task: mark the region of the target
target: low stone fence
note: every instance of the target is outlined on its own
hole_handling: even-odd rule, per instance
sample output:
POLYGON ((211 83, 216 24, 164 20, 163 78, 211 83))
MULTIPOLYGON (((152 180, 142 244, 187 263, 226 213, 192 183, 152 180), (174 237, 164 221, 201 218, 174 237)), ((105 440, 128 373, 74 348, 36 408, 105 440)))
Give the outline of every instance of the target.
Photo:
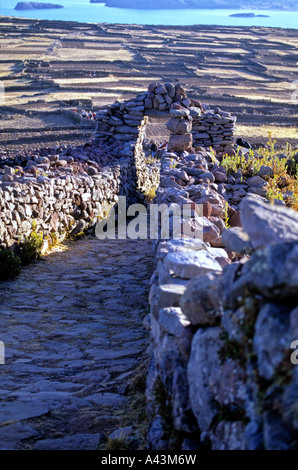
POLYGON ((70 157, 52 155, 48 157, 34 157, 23 163, 24 167, 3 166, 0 176, 0 247, 12 247, 33 231, 43 233, 44 249, 54 240, 62 240, 68 234, 74 236, 95 224, 99 218, 103 218, 107 215, 108 207, 117 203, 119 195, 126 196, 128 203, 142 200, 151 187, 156 188, 159 180, 159 170, 155 165, 148 166, 141 146, 142 128, 138 139, 135 143, 129 143, 124 150, 122 157, 112 162, 108 167, 98 170, 94 167, 91 161, 78 164, 70 157))
POLYGON ((203 147, 212 147, 216 152, 221 153, 225 152, 230 153, 233 147, 234 139, 233 137, 235 129, 236 117, 231 115, 231 113, 223 111, 216 107, 214 110, 206 110, 205 113, 200 116, 193 117, 192 128, 194 147, 202 146, 203 147))
MULTIPOLYGON (((151 361, 147 378, 146 396, 148 407, 149 428, 147 436, 148 448, 158 450, 193 450, 210 449, 214 450, 297 449, 298 413, 298 359, 291 349, 293 340, 298 344, 298 272, 297 267, 298 245, 298 214, 284 207, 272 205, 258 195, 246 195, 239 204, 243 228, 221 229, 222 248, 211 246, 205 229, 203 239, 174 239, 156 241, 156 268, 151 279, 150 314, 144 323, 151 331, 151 361)), ((169 156, 165 155, 161 173, 161 186, 157 193, 157 201, 167 203, 189 203, 197 192, 203 191, 208 194, 208 186, 202 182, 196 187, 187 184, 186 164, 178 157, 171 156, 172 166, 170 171, 166 163, 169 156), (185 186, 179 187, 177 180, 185 186)), ((189 161, 200 161, 203 166, 202 155, 188 155, 189 161)), ((203 216, 203 224, 208 228, 208 223, 203 216)), ((213 197, 212 206, 217 201, 213 197)))

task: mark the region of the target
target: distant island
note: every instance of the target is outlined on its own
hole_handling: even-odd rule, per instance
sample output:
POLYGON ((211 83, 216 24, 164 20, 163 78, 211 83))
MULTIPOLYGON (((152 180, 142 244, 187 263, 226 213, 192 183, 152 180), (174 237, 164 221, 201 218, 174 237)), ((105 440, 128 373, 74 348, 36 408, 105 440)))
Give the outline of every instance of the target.
POLYGON ((15 6, 15 10, 25 10, 44 9, 49 9, 60 8, 64 8, 62 5, 49 3, 29 2, 20 2, 15 6))
POLYGON ((258 17, 271 17, 268 15, 257 15, 254 13, 238 13, 234 14, 230 14, 229 17, 247 17, 251 18, 258 17))
POLYGON ((90 0, 90 3, 103 3, 108 7, 139 9, 236 9, 240 10, 244 9, 271 10, 298 11, 298 0, 237 0, 152 0, 149 2, 146 0, 90 0))

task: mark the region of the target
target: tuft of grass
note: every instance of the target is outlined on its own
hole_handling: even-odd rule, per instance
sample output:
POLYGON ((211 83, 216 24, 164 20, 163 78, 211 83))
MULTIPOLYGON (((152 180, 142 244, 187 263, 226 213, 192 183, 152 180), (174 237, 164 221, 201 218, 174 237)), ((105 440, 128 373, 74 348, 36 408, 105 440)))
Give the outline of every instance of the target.
POLYGON ((139 445, 139 449, 144 449, 145 445, 148 427, 147 407, 147 403, 145 394, 146 390, 146 381, 148 370, 148 364, 145 362, 140 365, 126 391, 126 394, 128 398, 128 406, 126 407, 125 414, 122 425, 124 426, 133 424, 139 445))
POLYGON ((156 190, 157 188, 152 187, 144 193, 145 197, 148 201, 152 201, 155 198, 156 194, 156 190))
POLYGON ((246 361, 245 352, 243 346, 235 340, 229 339, 228 334, 224 331, 222 335, 223 345, 219 352, 219 357, 222 364, 226 359, 230 358, 235 360, 239 362, 240 364, 245 365, 246 361))
POLYGON ((31 262, 39 259, 41 255, 42 246, 43 242, 43 233, 38 233, 33 230, 30 235, 21 242, 18 247, 18 255, 20 259, 23 266, 30 264, 31 262))
POLYGON ((227 229, 230 228, 230 219, 228 213, 228 203, 226 200, 224 211, 224 222, 227 229))
POLYGON ((173 157, 172 159, 171 157, 170 162, 171 160, 170 169, 173 169, 177 166, 178 162, 176 159, 175 161, 173 157))
POLYGON ((210 426, 211 429, 213 429, 222 421, 230 422, 234 422, 238 421, 242 422, 246 425, 249 421, 248 417, 247 417, 244 409, 237 404, 235 402, 234 404, 224 405, 219 404, 219 411, 215 416, 210 426))
POLYGON ((116 439, 109 438, 105 446, 106 450, 112 451, 121 450, 131 450, 131 443, 124 437, 120 437, 118 438, 114 438, 116 439))
POLYGON ((146 161, 147 159, 146 163, 150 165, 151 164, 155 164, 160 161, 159 159, 150 155, 148 155, 146 161))

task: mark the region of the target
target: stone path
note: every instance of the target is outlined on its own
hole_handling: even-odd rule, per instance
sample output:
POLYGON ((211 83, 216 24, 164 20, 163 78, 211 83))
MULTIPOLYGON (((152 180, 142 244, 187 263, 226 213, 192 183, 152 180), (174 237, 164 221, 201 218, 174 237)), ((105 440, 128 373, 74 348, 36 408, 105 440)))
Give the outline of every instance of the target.
POLYGON ((49 255, 45 260, 25 268, 16 280, 0 284, 0 340, 5 343, 5 364, 0 366, 0 449, 95 449, 102 448, 104 437, 121 425, 126 401, 125 388, 132 378, 148 345, 148 335, 143 326, 143 320, 148 310, 148 296, 152 257, 152 246, 150 241, 116 240, 101 241, 90 238, 74 242, 69 249, 49 255))

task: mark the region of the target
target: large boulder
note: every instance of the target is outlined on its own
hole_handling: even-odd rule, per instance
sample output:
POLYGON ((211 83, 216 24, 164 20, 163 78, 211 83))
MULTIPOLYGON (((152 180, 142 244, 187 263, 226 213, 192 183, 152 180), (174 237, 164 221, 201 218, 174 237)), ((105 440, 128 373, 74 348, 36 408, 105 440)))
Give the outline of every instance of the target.
POLYGON ((182 152, 191 148, 193 142, 193 138, 191 133, 187 133, 183 135, 177 135, 171 134, 169 139, 168 146, 168 151, 171 151, 182 152))
POLYGON ((166 126, 173 134, 177 134, 181 135, 183 134, 190 133, 192 128, 192 124, 190 120, 186 118, 177 118, 173 117, 167 122, 166 126))
POLYGON ((189 387, 189 393, 192 410, 197 420, 200 430, 204 433, 209 433, 210 428, 215 418, 219 411, 219 407, 215 401, 210 386, 210 377, 217 371, 220 364, 220 351, 223 346, 222 335, 222 331, 220 327, 208 327, 199 329, 194 336, 192 342, 190 358, 188 363, 187 372, 189 387))
POLYGON ((170 253, 165 257, 164 262, 164 266, 166 270, 183 279, 191 279, 192 277, 199 276, 205 274, 209 272, 221 272, 222 270, 221 266, 209 252, 204 250, 200 250, 200 251, 193 252, 195 251, 170 253))
POLYGON ((243 227, 249 236, 250 242, 255 249, 266 247, 266 246, 283 242, 298 241, 298 213, 284 206, 270 204, 269 202, 265 202, 259 198, 248 196, 243 199, 240 204, 241 216, 243 227))

